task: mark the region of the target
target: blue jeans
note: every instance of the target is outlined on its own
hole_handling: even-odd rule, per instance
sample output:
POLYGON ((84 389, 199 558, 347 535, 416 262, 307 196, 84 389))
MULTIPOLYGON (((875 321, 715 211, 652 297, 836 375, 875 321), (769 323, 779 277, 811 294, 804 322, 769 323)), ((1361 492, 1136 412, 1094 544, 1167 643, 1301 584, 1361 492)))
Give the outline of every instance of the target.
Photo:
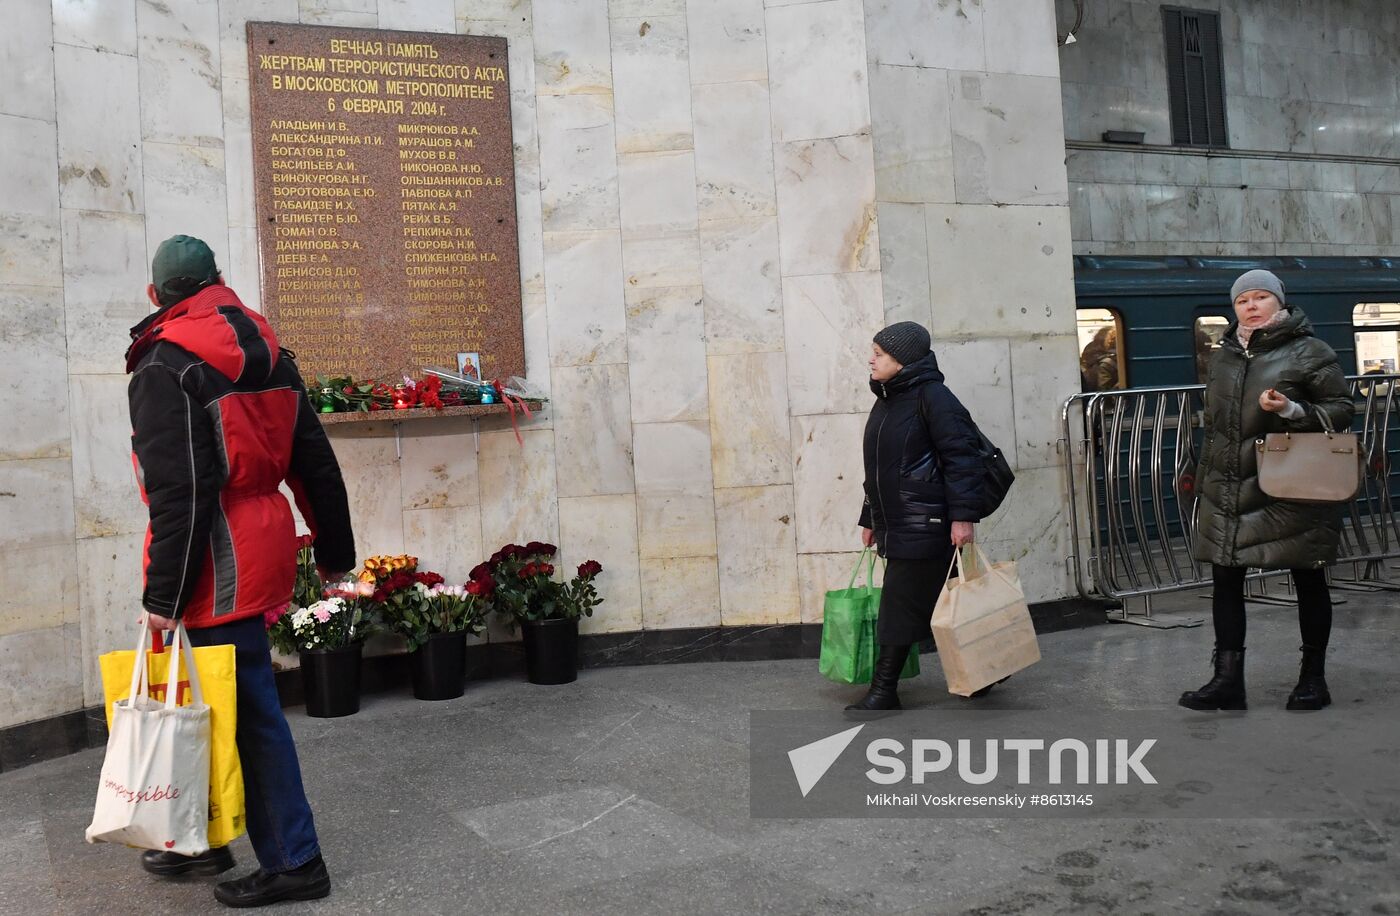
POLYGON ((247 831, 260 865, 267 872, 284 872, 298 867, 320 855, 312 814, 304 792, 295 746, 281 706, 273 675, 269 646, 263 621, 259 615, 219 626, 187 630, 191 643, 196 646, 231 644, 235 647, 237 711, 236 739, 244 781, 247 831))

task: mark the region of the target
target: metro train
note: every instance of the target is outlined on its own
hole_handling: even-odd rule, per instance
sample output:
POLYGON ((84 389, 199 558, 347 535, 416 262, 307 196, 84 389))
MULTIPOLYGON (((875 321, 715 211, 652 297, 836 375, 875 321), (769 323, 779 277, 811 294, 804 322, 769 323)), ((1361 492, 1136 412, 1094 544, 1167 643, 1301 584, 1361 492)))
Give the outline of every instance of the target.
POLYGON ((1217 345, 1232 316, 1229 293, 1233 281, 1246 270, 1265 267, 1284 281, 1289 304, 1303 308, 1319 336, 1336 350, 1346 374, 1393 374, 1400 370, 1400 257, 1214 257, 1198 256, 1136 257, 1083 255, 1074 258, 1083 390, 1189 385, 1202 382, 1209 353, 1217 345))

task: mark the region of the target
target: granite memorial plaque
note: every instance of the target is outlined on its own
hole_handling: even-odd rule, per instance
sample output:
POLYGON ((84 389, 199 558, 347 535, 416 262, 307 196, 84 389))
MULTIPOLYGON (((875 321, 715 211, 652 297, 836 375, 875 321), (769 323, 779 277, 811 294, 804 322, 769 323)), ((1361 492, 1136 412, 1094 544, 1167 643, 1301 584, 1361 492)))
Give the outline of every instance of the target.
POLYGON ((525 375, 507 47, 503 38, 262 23, 248 23, 254 175, 265 314, 308 378, 321 374, 386 380, 421 374, 424 367, 475 365, 487 379, 525 375))

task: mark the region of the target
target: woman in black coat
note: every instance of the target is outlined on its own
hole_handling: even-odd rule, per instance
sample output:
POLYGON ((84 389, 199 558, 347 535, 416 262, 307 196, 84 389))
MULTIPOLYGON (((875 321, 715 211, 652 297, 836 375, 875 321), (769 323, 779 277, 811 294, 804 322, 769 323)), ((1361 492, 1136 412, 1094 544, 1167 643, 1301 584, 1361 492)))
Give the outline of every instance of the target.
POLYGON ((1227 330, 1209 364, 1205 403, 1205 439, 1198 467, 1198 517, 1193 546, 1194 558, 1213 567, 1214 677, 1199 689, 1182 694, 1180 705, 1197 710, 1246 709, 1244 665, 1245 616, 1244 589, 1247 569, 1290 569, 1297 593, 1303 656, 1299 682, 1285 704, 1289 710, 1317 710, 1331 703, 1324 675, 1324 660, 1333 612, 1324 568, 1336 559, 1342 526, 1342 505, 1289 502, 1270 498, 1259 486, 1256 441, 1274 432, 1321 432, 1326 424, 1337 431, 1350 428, 1354 407, 1349 386, 1332 348, 1314 336, 1312 326, 1300 309, 1288 307, 1283 282, 1268 270, 1249 270, 1232 287, 1232 300, 1237 319, 1227 330))
POLYGON ((936 600, 947 578, 955 549, 974 540, 974 524, 979 521, 984 471, 979 434, 966 409, 946 386, 930 346, 930 334, 916 322, 899 322, 880 331, 873 339, 870 385, 876 397, 864 434, 865 502, 860 518, 865 546, 875 546, 887 562, 877 626, 879 650, 869 693, 848 710, 898 710, 897 679, 913 644, 932 636, 930 622, 936 600))

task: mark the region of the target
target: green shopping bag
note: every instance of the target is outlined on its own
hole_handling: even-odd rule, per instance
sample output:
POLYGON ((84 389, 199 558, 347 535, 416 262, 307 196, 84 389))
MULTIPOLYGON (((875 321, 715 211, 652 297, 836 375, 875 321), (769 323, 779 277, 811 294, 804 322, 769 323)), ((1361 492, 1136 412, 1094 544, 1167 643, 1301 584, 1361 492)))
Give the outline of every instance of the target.
MULTIPOLYGON (((838 683, 853 684, 867 684, 871 681, 878 648, 876 637, 876 628, 881 590, 873 585, 874 553, 867 547, 858 560, 846 589, 827 591, 824 602, 824 615, 819 666, 822 675, 838 683), (865 584, 859 587, 855 584, 863 566, 865 571, 865 584)), ((911 647, 910 655, 900 675, 902 679, 917 676, 919 669, 917 647, 911 647)))

